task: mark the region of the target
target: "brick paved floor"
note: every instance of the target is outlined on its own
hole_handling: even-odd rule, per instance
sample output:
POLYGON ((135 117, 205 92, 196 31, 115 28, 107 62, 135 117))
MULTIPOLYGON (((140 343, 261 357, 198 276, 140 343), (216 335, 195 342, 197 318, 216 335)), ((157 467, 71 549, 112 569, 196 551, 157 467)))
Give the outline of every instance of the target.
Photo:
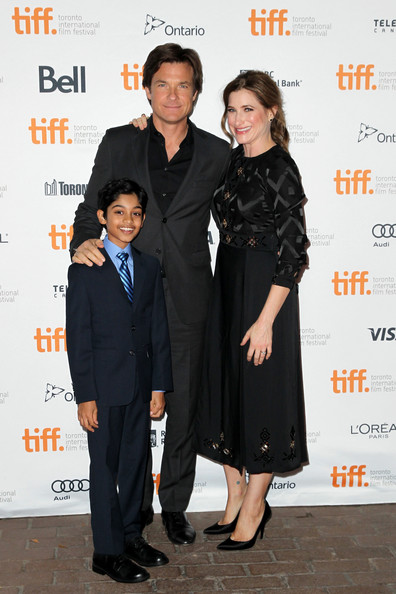
POLYGON ((396 504, 359 506, 273 508, 273 516, 266 529, 264 539, 257 542, 255 548, 241 552, 220 552, 215 548, 221 537, 206 537, 201 530, 220 518, 217 512, 190 513, 189 517, 198 531, 196 542, 190 546, 173 546, 166 538, 159 515, 155 516, 154 522, 146 531, 150 543, 166 552, 170 559, 170 565, 150 570, 151 580, 135 585, 118 584, 106 577, 94 573, 90 570, 92 545, 88 515, 6 519, 0 520, 0 594, 75 594, 162 593, 183 594, 223 592, 273 594, 289 590, 296 594, 346 594, 365 593, 370 594, 396 592, 396 504))

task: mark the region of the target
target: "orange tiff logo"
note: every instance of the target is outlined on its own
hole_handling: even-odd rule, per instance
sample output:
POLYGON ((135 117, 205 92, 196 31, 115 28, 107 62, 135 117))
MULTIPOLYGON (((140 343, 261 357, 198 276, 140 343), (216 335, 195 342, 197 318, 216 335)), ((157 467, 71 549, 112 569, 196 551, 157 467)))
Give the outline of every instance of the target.
POLYGON ((73 142, 71 138, 66 138, 65 132, 69 130, 68 126, 66 124, 69 122, 68 118, 51 118, 48 124, 46 118, 41 118, 41 125, 38 125, 36 118, 31 118, 31 124, 28 128, 31 132, 32 144, 56 144, 57 142, 60 144, 70 144, 73 142))
POLYGON ((364 195, 368 194, 372 195, 375 191, 368 185, 371 180, 371 175, 372 171, 368 169, 366 170, 356 170, 352 172, 350 169, 346 169, 344 175, 339 168, 336 172, 336 175, 333 179, 336 185, 336 193, 339 195, 348 195, 352 193, 354 195, 360 194, 364 195))
POLYGON ((369 485, 368 481, 363 483, 363 478, 366 474, 365 470, 367 465, 351 465, 348 471, 348 466, 343 466, 340 472, 337 466, 333 466, 333 471, 330 475, 332 478, 332 486, 336 488, 343 487, 341 488, 350 487, 363 487, 361 486, 368 487, 369 485))
POLYGON ((41 353, 46 352, 60 352, 61 350, 65 352, 67 351, 66 340, 66 333, 65 328, 59 327, 55 328, 53 334, 51 328, 46 328, 46 334, 43 333, 41 328, 36 328, 36 335, 34 336, 37 346, 37 351, 41 353))
POLYGON ((59 427, 53 428, 47 427, 42 430, 40 435, 40 428, 35 428, 32 433, 26 427, 22 439, 25 443, 25 451, 30 453, 35 452, 46 452, 50 451, 55 452, 64 450, 63 446, 58 446, 58 442, 61 437, 59 427))
POLYGON ((284 26, 287 22, 287 16, 288 10, 284 9, 279 10, 277 9, 270 9, 267 15, 267 9, 261 9, 259 13, 263 16, 257 16, 256 8, 251 10, 251 16, 247 19, 251 24, 251 34, 254 36, 264 36, 268 34, 270 36, 276 35, 283 36, 283 35, 290 36, 290 30, 285 30, 284 26))
POLYGON ((350 273, 344 270, 343 275, 346 278, 340 278, 340 273, 336 270, 331 282, 334 284, 334 294, 338 296, 345 295, 371 295, 371 289, 365 290, 365 287, 369 280, 368 277, 368 271, 354 271, 350 273))
POLYGON ((158 474, 152 473, 153 481, 153 482, 155 486, 157 496, 158 494, 159 487, 160 483, 160 479, 161 475, 159 472, 158 474))
POLYGON ((138 90, 142 88, 140 82, 143 76, 143 69, 139 70, 139 64, 133 64, 133 70, 129 70, 128 64, 124 64, 122 72, 120 73, 123 80, 123 85, 125 90, 138 90))
POLYGON ((343 64, 339 64, 339 69, 336 74, 338 81, 338 88, 341 90, 374 90, 378 87, 375 85, 370 86, 370 81, 374 74, 373 70, 375 65, 371 64, 366 65, 362 64, 357 65, 356 70, 352 64, 350 64, 346 67, 347 71, 344 70, 345 66, 343 64))
POLYGON ((31 7, 24 8, 25 14, 20 14, 20 7, 15 7, 12 19, 15 25, 15 31, 19 36, 24 34, 29 35, 33 34, 37 35, 41 33, 45 35, 53 34, 52 35, 58 34, 56 29, 50 29, 50 23, 53 19, 52 13, 53 9, 48 7, 44 8, 40 7, 35 7, 31 15, 31 7))
POLYGON ((330 379, 332 383, 333 392, 337 394, 354 393, 356 388, 357 393, 370 392, 369 388, 364 383, 367 378, 367 369, 353 369, 348 373, 347 369, 343 369, 340 375, 337 370, 333 370, 333 374, 330 379))
POLYGON ((51 239, 51 245, 52 249, 57 250, 64 250, 68 249, 69 242, 70 242, 73 236, 73 228, 72 224, 67 231, 67 225, 63 224, 60 227, 61 231, 57 230, 57 225, 51 224, 51 231, 47 234, 51 239))

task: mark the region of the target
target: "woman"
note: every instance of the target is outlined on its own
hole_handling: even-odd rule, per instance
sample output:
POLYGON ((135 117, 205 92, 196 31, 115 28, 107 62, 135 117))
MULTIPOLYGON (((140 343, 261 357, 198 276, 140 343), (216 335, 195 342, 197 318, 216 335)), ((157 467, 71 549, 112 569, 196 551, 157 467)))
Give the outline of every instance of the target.
POLYGON ((214 282, 214 293, 209 319, 206 344, 203 387, 197 422, 197 449, 199 453, 223 464, 228 490, 226 509, 222 520, 203 531, 208 534, 233 534, 217 548, 234 550, 249 548, 255 544, 258 534, 262 537, 265 525, 271 516, 271 509, 265 498, 273 474, 296 470, 307 458, 300 350, 297 289, 296 280, 306 256, 304 249, 307 239, 304 231, 303 208, 304 195, 297 167, 288 152, 288 138, 280 91, 275 82, 261 71, 246 71, 227 84, 223 94, 225 109, 222 121, 222 129, 230 138, 235 137, 239 145, 232 153, 223 184, 214 196, 214 215, 220 234, 214 282), (245 478, 245 471, 249 472, 249 483, 245 478), (227 121, 232 137, 225 128, 227 121))

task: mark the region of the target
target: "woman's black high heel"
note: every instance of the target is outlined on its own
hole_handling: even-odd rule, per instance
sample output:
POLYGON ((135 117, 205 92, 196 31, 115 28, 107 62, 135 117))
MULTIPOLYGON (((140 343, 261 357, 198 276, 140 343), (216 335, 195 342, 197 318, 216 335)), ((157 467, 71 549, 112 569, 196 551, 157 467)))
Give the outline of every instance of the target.
POLYGON ((272 515, 272 511, 269 504, 266 502, 265 506, 265 510, 262 518, 254 536, 250 540, 246 541, 236 541, 231 539, 231 536, 224 541, 217 545, 217 548, 221 550, 241 550, 248 549, 254 546, 259 533, 261 539, 263 538, 264 530, 266 524, 270 519, 272 515))
POLYGON ((203 530, 204 534, 216 535, 220 535, 224 534, 231 533, 235 530, 236 526, 239 516, 239 511, 236 517, 231 523, 227 524, 221 525, 217 522, 216 524, 212 525, 205 529, 203 530))

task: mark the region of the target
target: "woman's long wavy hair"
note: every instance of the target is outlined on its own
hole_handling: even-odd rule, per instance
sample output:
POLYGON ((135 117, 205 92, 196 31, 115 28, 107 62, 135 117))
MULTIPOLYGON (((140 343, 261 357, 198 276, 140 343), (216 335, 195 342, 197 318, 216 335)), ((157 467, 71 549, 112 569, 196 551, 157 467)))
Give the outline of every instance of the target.
POLYGON ((232 147, 234 139, 232 135, 226 127, 227 117, 227 111, 230 94, 235 91, 244 90, 250 91, 254 93, 257 99, 267 110, 276 107, 277 111, 271 124, 271 136, 274 142, 279 145, 288 152, 289 138, 289 134, 286 126, 285 115, 283 109, 283 105, 282 94, 274 80, 264 72, 256 70, 248 70, 240 74, 225 87, 223 94, 223 98, 225 109, 222 117, 221 124, 222 130, 230 140, 232 147))

